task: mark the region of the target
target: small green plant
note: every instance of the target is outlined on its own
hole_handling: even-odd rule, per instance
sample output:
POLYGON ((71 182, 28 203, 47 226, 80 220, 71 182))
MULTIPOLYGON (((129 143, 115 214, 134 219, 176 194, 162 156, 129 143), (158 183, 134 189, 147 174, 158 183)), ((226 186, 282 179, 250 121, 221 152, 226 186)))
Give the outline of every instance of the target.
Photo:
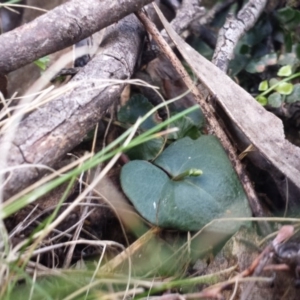
POLYGON ((35 61, 34 62, 35 65, 39 67, 42 71, 45 71, 47 67, 50 60, 49 56, 44 56, 46 57, 43 57, 35 61))
POLYGON ((276 108, 280 107, 284 102, 291 103, 300 100, 300 83, 295 84, 288 82, 300 76, 300 72, 293 74, 293 69, 291 65, 286 65, 281 67, 277 73, 278 78, 272 78, 269 80, 265 80, 260 83, 258 89, 262 92, 256 98, 258 102, 264 106, 267 105, 276 108))
POLYGON ((299 29, 300 21, 300 13, 298 9, 288 6, 278 10, 276 13, 276 17, 281 28, 284 40, 284 44, 286 49, 286 52, 291 52, 292 49, 295 45, 297 50, 296 52, 299 59, 300 49, 299 41, 300 42, 299 36, 297 33, 299 29))
MULTIPOLYGON (((214 219, 221 218, 247 217, 251 215, 246 196, 236 174, 233 169, 225 151, 216 137, 209 135, 203 135, 194 141, 188 137, 177 140, 168 147, 151 163, 144 160, 133 160, 126 164, 121 170, 121 185, 123 190, 140 214, 151 223, 162 228, 170 228, 185 231, 197 231, 214 219)), ((214 228, 219 231, 234 232, 241 224, 233 221, 214 228)))

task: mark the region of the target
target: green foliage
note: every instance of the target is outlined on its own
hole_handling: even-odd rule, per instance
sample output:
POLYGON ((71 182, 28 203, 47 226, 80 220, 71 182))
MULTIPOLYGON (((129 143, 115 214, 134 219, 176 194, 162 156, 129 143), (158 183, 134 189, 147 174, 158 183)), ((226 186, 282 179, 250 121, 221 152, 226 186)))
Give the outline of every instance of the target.
POLYGON ((271 34, 273 30, 273 26, 271 21, 267 16, 263 16, 256 24, 251 30, 249 30, 239 42, 235 49, 235 57, 230 63, 229 67, 231 76, 235 76, 239 74, 243 69, 250 73, 256 73, 263 72, 266 68, 268 66, 276 64, 277 58, 276 53, 269 51, 268 46, 265 42, 265 39, 271 34))
MULTIPOLYGON (((263 14, 260 19, 255 25, 239 42, 235 50, 235 57, 231 62, 229 67, 231 76, 236 76, 244 70, 249 73, 254 74, 267 72, 269 67, 278 65, 283 66, 279 71, 277 76, 282 77, 287 77, 294 73, 300 64, 299 60, 300 56, 300 41, 298 32, 300 28, 300 12, 296 9, 290 7, 286 7, 270 14, 263 14), (273 43, 284 45, 280 50, 280 56, 276 51, 275 47, 270 45, 271 39, 273 43)), ((291 93, 291 86, 284 85, 277 92, 283 95, 287 95, 291 93)), ((257 98, 264 105, 268 104, 260 94, 257 98)), ((244 87, 250 90, 249 80, 245 80, 247 86, 244 87)), ((262 87, 259 85, 259 91, 263 91, 262 87)), ((272 75, 263 76, 270 78, 272 75)), ((282 102, 286 99, 283 97, 282 102)), ((240 79, 241 83, 244 81, 240 79)))
POLYGON ((294 84, 286 82, 296 78, 300 76, 300 73, 291 74, 292 70, 292 66, 284 66, 278 70, 277 76, 286 77, 286 78, 280 80, 277 78, 270 78, 269 82, 265 80, 261 82, 258 89, 263 92, 256 97, 258 102, 264 106, 268 104, 269 105, 276 108, 280 107, 283 102, 289 102, 287 103, 295 102, 300 100, 300 89, 299 84, 294 84))
MULTIPOLYGON (((204 125, 204 117, 200 108, 196 110, 172 123, 168 128, 178 128, 178 131, 169 134, 167 138, 170 140, 176 140, 189 135, 192 138, 198 138, 200 135, 200 130, 204 125)), ((128 125, 134 124, 139 117, 144 115, 153 109, 153 105, 143 95, 137 94, 139 95, 133 95, 125 105, 118 111, 118 119, 119 121, 128 125)), ((152 160, 160 153, 165 143, 165 139, 161 137, 158 137, 154 139, 131 149, 126 152, 130 159, 137 159, 152 160)), ((157 113, 148 117, 140 126, 140 132, 143 132, 155 126, 161 122, 161 121, 157 113)), ((176 112, 174 107, 170 106, 171 116, 174 116, 185 109, 176 108, 176 112)))
POLYGON ((283 82, 279 82, 275 88, 275 90, 279 93, 283 95, 288 95, 292 93, 293 89, 293 85, 291 83, 283 82))
MULTIPOLYGON (((269 81, 269 86, 272 87, 278 84, 279 82, 280 81, 276 78, 271 78, 269 81)), ((267 86, 267 88, 266 91, 268 88, 267 86)))
MULTIPOLYGON (((234 51, 234 59, 231 60, 229 66, 229 74, 233 77, 248 91, 252 93, 263 92, 256 96, 257 101, 263 105, 268 105, 277 107, 280 103, 297 101, 298 91, 294 92, 294 86, 297 82, 289 82, 294 79, 293 74, 297 74, 300 63, 300 13, 298 9, 291 6, 299 7, 296 5, 292 5, 290 0, 287 6, 281 9, 265 12, 261 16, 254 26, 240 39, 234 51), (278 94, 272 95, 272 93, 278 93, 282 96, 280 100, 278 94), (284 78, 288 79, 280 83, 284 78)), ((212 21, 213 26, 221 27, 226 19, 217 17, 212 21)), ((203 46, 197 48, 200 53, 205 53, 203 46)), ((193 40, 193 45, 201 43, 193 40)), ((228 11, 224 13, 227 15, 228 11)))
MULTIPOLYGON (((119 121, 123 123, 134 124, 138 118, 139 117, 143 116, 153 108, 153 105, 149 102, 147 98, 140 94, 136 95, 133 95, 124 106, 122 106, 118 112, 117 116, 119 121)), ((142 130, 146 130, 151 128, 158 124, 160 122, 157 113, 149 117, 142 123, 140 127, 142 130)))
POLYGON ((272 107, 277 108, 281 106, 282 102, 282 97, 280 93, 276 92, 274 93, 272 93, 268 98, 267 103, 272 107))
POLYGON ((151 160, 155 158, 161 151, 164 146, 164 138, 162 137, 158 137, 153 139, 128 150, 126 153, 130 159, 140 159, 151 160))
MULTIPOLYGON (((201 134, 200 130, 204 127, 205 123, 205 120, 202 112, 201 109, 198 109, 183 118, 179 119, 171 124, 171 128, 176 126, 179 130, 168 135, 168 139, 173 140, 181 139, 182 138, 188 136, 194 139, 198 138, 201 134)), ((184 110, 182 109, 178 109, 177 112, 174 112, 170 115, 175 115, 179 112, 184 110)))
POLYGON ((277 73, 278 76, 283 77, 287 77, 291 75, 292 73, 292 69, 291 65, 286 65, 282 67, 281 67, 277 73))
MULTIPOLYGON (((251 215, 247 202, 247 198, 226 154, 219 142, 214 136, 201 136, 198 140, 193 140, 187 137, 177 141, 170 145, 152 164, 145 161, 137 160, 129 162, 121 170, 121 184, 124 191, 140 214, 151 223, 163 228, 171 228, 179 230, 192 231, 198 230, 215 218, 246 217, 251 215)), ((224 223, 215 230, 232 231, 236 229, 236 225, 233 221, 224 223)))
POLYGON ((293 7, 286 7, 277 11, 276 13, 277 21, 278 19, 280 25, 283 30, 284 35, 284 39, 287 52, 290 52, 294 42, 298 42, 299 41, 299 37, 296 32, 297 29, 299 29, 300 23, 300 12, 296 9, 291 8, 293 7))
POLYGON ((35 61, 34 60, 34 64, 38 66, 42 71, 45 71, 47 67, 50 60, 49 56, 44 56, 46 57, 43 57, 35 61))
POLYGON ((280 22, 287 28, 295 29, 293 28, 297 27, 297 23, 295 22, 297 19, 297 14, 299 19, 298 22, 299 24, 300 18, 300 14, 295 10, 290 7, 286 7, 277 11, 277 17, 280 22), (292 24, 289 24, 290 23, 292 24))
MULTIPOLYGON (((258 90, 263 92, 256 97, 257 101, 263 105, 268 105, 272 107, 280 107, 281 104, 285 102, 294 102, 300 100, 299 93, 299 86, 295 91, 295 86, 296 82, 292 82, 292 80, 300 76, 297 70, 300 65, 300 41, 299 36, 297 33, 300 29, 300 12, 296 9, 288 6, 274 12, 277 24, 273 22, 273 26, 274 30, 272 34, 275 40, 276 40, 284 45, 283 50, 276 60, 276 65, 281 66, 278 71, 275 78, 273 74, 264 75, 270 78, 267 83, 266 79, 259 84, 258 90)), ((257 71, 261 72, 266 70, 257 62, 256 66, 252 60, 252 71, 257 71)), ((261 57, 259 62, 263 61, 263 57, 261 57)))
POLYGON ((214 51, 213 50, 213 49, 208 46, 205 42, 200 39, 196 39, 191 42, 191 46, 203 56, 207 59, 210 60, 212 59, 214 51))
MULTIPOLYGON (((272 107, 278 108, 285 102, 291 103, 300 100, 299 89, 298 84, 296 89, 294 83, 290 81, 300 76, 300 73, 295 73, 300 64, 299 57, 300 59, 300 47, 298 34, 294 34, 300 29, 300 12, 292 7, 285 7, 275 12, 275 15, 278 22, 278 29, 273 34, 278 41, 284 43, 285 51, 276 60, 276 64, 283 67, 280 67, 277 73, 277 77, 271 77, 269 81, 264 80, 259 85, 258 90, 263 92, 256 97, 257 101, 263 105, 268 105, 272 107), (279 39, 280 33, 283 37, 283 39, 279 39)), ((261 72, 266 70, 257 62, 256 66, 252 60, 252 70, 261 72)), ((261 57, 259 61, 263 61, 263 57, 261 57)))
POLYGON ((267 105, 268 101, 268 99, 266 97, 262 96, 257 96, 256 99, 260 104, 264 106, 267 105))
POLYGON ((285 100, 288 103, 292 103, 298 101, 300 101, 300 84, 298 83, 294 85, 293 92, 286 97, 285 100))
POLYGON ((72 275, 72 280, 67 278, 63 278, 51 276, 37 280, 34 284, 27 284, 19 286, 12 291, 11 298, 18 299, 28 299, 30 298, 34 300, 41 299, 62 299, 70 295, 73 291, 77 290, 85 284, 87 284, 86 280, 82 275, 80 279, 80 277, 75 275, 75 271, 72 275))
POLYGON ((260 91, 264 91, 268 89, 268 82, 265 80, 261 82, 258 89, 260 91))
MULTIPOLYGON (((153 109, 153 105, 149 102, 147 98, 142 95, 133 95, 129 100, 119 111, 117 116, 119 121, 126 124, 130 125, 134 124, 139 117, 143 116, 152 109, 153 109)), ((154 139, 146 142, 131 149, 127 150, 127 155, 132 159, 141 159, 150 160, 156 157, 159 153, 164 145, 164 137, 158 137, 154 139)), ((141 131, 145 131, 156 126, 156 125, 160 123, 160 120, 157 113, 150 115, 140 126, 141 131)))

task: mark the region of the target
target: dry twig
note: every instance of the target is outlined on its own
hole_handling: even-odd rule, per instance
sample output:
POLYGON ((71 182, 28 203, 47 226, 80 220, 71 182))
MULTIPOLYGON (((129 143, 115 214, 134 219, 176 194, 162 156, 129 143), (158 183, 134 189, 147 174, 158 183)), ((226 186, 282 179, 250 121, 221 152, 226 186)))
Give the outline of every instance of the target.
POLYGON ((104 0, 100 1, 88 0, 83 1, 79 0, 73 0, 59 6, 31 22, 0 36, 0 74, 6 74, 40 58, 49 54, 65 48, 120 20, 131 13, 140 9, 147 4, 154 0, 123 0, 121 6, 119 1, 104 0))
POLYGON ((262 12, 268 0, 250 0, 243 8, 238 14, 236 19, 233 15, 228 15, 227 19, 221 30, 219 31, 219 35, 216 48, 214 54, 212 61, 215 65, 223 71, 226 72, 228 68, 228 65, 233 56, 234 49, 238 42, 248 29, 249 30, 255 24, 258 18, 262 12))

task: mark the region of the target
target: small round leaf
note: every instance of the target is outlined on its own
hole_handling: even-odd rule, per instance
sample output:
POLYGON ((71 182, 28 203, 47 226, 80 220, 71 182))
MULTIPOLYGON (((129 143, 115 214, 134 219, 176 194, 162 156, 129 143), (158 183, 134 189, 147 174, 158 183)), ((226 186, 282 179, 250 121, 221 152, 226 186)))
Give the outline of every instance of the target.
POLYGON ((278 93, 275 93, 271 94, 268 98, 268 105, 270 105, 272 107, 277 108, 281 106, 282 102, 282 95, 278 93))
POLYGON ((280 81, 276 78, 271 78, 269 81, 269 83, 270 87, 271 87, 278 83, 280 81))
POLYGON ((277 92, 283 95, 288 95, 292 93, 293 89, 293 84, 285 82, 280 82, 282 83, 279 83, 277 87, 275 89, 277 92))
POLYGON ((286 97, 286 101, 287 103, 291 103, 295 102, 300 101, 300 84, 298 83, 294 85, 294 88, 292 93, 286 97))
POLYGON ((294 18, 295 14, 295 10, 291 7, 285 7, 283 8, 278 10, 277 13, 277 17, 282 23, 286 23, 290 21, 294 18))
POLYGON ((256 99, 260 104, 264 106, 267 105, 268 101, 266 97, 262 96, 257 96, 256 99))
POLYGON ((268 89, 268 82, 269 81, 266 80, 262 81, 259 85, 258 90, 260 91, 264 91, 268 89))
POLYGON ((277 75, 281 77, 287 77, 291 75, 292 74, 292 70, 291 65, 288 65, 281 67, 278 72, 277 75))

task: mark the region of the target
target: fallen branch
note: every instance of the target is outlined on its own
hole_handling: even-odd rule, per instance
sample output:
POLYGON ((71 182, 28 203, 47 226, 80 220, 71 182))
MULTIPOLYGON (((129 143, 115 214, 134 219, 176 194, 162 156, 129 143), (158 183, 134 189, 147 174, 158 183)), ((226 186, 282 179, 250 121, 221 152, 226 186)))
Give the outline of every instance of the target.
MULTIPOLYGON (((182 32, 188 28, 193 21, 197 20, 205 14, 205 10, 204 8, 199 6, 199 1, 197 0, 183 0, 181 5, 177 11, 176 16, 176 17, 171 23, 172 27, 180 36, 182 32)), ((172 41, 167 33, 165 29, 163 29, 161 33, 163 37, 169 45, 172 45, 172 41)))
POLYGON ((87 0, 83 1, 79 0, 71 0, 64 4, 59 6, 38 18, 14 30, 0 36, 0 74, 6 74, 38 59, 44 56, 65 48, 120 20, 131 13, 140 9, 145 5, 154 0, 124 0, 120 5, 120 1, 114 0, 87 0))
POLYGON ((227 18, 225 23, 219 32, 219 34, 216 47, 212 61, 221 71, 227 72, 228 66, 231 59, 233 59, 234 49, 241 38, 256 22, 258 18, 261 14, 267 2, 266 0, 250 0, 243 8, 238 14, 236 19, 231 13, 227 18))
POLYGON ((4 153, 5 149, 9 149, 9 156, 7 162, 0 161, 0 165, 7 167, 17 167, 6 175, 7 181, 3 189, 3 198, 6 199, 27 186, 39 177, 41 177, 45 171, 36 167, 35 164, 41 164, 52 166, 66 153, 79 144, 86 135, 88 131, 92 129, 106 111, 119 97, 124 85, 120 84, 114 84, 108 81, 129 79, 133 73, 135 65, 141 49, 144 35, 144 30, 135 16, 130 15, 111 27, 107 28, 103 41, 103 47, 100 54, 96 56, 70 81, 69 86, 77 83, 77 87, 43 106, 30 114, 21 121, 11 142, 9 135, 3 134, 0 140, 0 153, 4 153), (25 164, 30 164, 25 168, 17 168, 25 164), (102 81, 106 79, 106 84, 102 81))

